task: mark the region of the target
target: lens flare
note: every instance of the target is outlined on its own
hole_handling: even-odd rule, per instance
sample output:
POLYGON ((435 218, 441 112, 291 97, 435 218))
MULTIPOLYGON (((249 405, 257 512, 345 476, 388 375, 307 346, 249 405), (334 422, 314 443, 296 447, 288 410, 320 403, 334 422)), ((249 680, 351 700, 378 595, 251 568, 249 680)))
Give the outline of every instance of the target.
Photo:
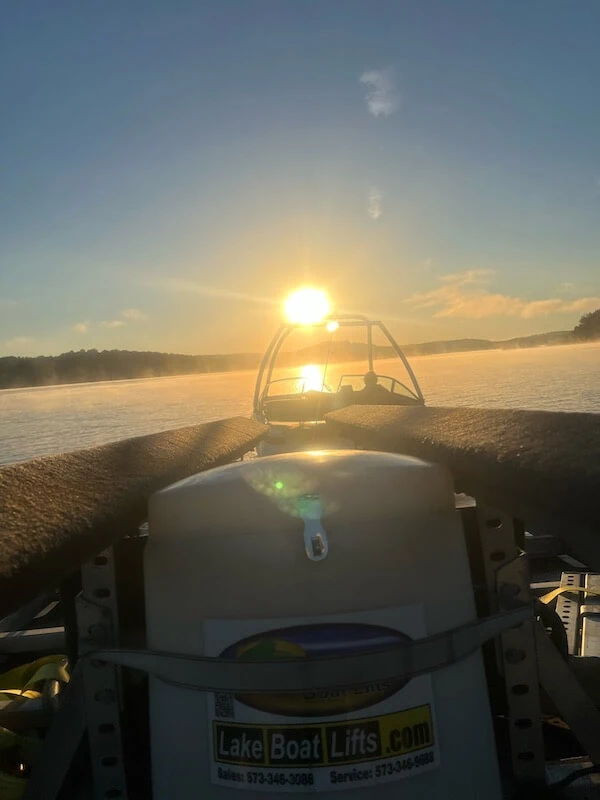
POLYGON ((313 325, 321 322, 328 314, 330 310, 330 303, 324 290, 306 287, 298 290, 289 295, 285 302, 284 307, 286 316, 289 322, 293 324, 313 325))

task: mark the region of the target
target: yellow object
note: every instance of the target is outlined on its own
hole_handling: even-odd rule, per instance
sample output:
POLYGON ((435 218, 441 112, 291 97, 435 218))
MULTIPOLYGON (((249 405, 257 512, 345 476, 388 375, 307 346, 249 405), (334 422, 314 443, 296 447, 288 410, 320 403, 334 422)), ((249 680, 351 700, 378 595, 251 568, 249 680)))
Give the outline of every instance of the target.
MULTIPOLYGON (((31 736, 25 736, 17 734, 0 726, 0 751, 13 749, 18 752, 18 758, 25 764, 30 765, 43 744, 41 739, 31 736)), ((19 800, 24 792, 27 782, 26 778, 0 771, 0 800, 19 800)))
MULTIPOLYGON (((0 701, 24 701, 41 698, 43 685, 48 680, 57 680, 63 683, 69 683, 69 676, 66 666, 66 657, 62 655, 51 655, 0 674, 0 701)), ((18 734, 0 726, 0 752, 11 750, 15 751, 15 761, 25 769, 31 767, 39 750, 44 742, 35 735, 26 735, 18 734)), ((0 770, 0 800, 19 800, 23 795, 27 782, 27 778, 0 770)))
POLYGON ((35 661, 10 670, 0 675, 0 700, 12 700, 18 697, 25 699, 34 699, 40 697, 41 693, 37 687, 49 680, 57 680, 63 683, 68 683, 69 677, 66 667, 66 658, 62 655, 54 655, 41 658, 35 661))
POLYGON ((568 586, 561 586, 551 591, 539 598, 542 603, 549 604, 561 594, 572 593, 581 593, 596 596, 600 596, 600 591, 582 587, 568 586))
POLYGON ((27 783, 26 779, 12 776, 2 772, 0 772, 0 798, 3 800, 20 800, 24 792, 27 783))

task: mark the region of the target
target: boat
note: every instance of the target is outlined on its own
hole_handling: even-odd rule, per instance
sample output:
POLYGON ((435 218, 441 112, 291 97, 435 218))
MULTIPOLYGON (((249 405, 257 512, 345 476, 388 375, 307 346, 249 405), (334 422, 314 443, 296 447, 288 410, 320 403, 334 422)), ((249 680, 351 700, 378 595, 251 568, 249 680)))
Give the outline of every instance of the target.
POLYGON ((359 314, 321 312, 329 306, 321 302, 321 310, 312 316, 309 309, 320 306, 313 290, 304 289, 293 295, 286 305, 292 308, 288 321, 279 328, 266 350, 258 371, 253 398, 253 419, 270 427, 268 435, 259 448, 259 456, 319 448, 346 448, 351 446, 349 442, 332 434, 325 424, 327 413, 353 405, 420 406, 426 402, 410 363, 388 328, 382 321, 359 314))

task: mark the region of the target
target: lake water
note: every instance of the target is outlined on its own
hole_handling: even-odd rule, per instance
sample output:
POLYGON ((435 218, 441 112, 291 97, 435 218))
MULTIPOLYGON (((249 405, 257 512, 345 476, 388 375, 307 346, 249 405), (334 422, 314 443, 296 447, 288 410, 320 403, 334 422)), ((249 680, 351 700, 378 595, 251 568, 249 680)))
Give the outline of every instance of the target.
MULTIPOLYGON (((0 391, 0 464, 81 448, 142 434, 238 415, 250 416, 255 372, 224 373, 0 391)), ((600 343, 518 350, 503 350, 418 357, 410 359, 428 405, 539 409, 558 411, 580 411, 600 413, 600 343)), ((382 373, 385 362, 379 361, 376 368, 382 373)), ((344 371, 352 372, 351 365, 344 365, 344 371)))

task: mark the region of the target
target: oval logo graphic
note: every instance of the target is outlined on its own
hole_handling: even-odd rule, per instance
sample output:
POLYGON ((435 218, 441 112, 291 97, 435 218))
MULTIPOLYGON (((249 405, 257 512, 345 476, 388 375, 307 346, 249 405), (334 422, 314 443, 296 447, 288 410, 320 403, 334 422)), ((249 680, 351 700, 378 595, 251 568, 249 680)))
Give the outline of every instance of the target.
MULTIPOLYGON (((220 653, 220 657, 263 661, 267 660, 353 655, 370 650, 386 648, 413 641, 408 635, 383 626, 354 623, 323 623, 275 629, 250 636, 228 647, 220 653)), ((397 692, 409 682, 406 678, 348 689, 322 691, 303 694, 261 694, 243 693, 235 696, 238 701, 257 710, 285 716, 310 717, 338 715, 366 708, 382 701, 397 692)))

